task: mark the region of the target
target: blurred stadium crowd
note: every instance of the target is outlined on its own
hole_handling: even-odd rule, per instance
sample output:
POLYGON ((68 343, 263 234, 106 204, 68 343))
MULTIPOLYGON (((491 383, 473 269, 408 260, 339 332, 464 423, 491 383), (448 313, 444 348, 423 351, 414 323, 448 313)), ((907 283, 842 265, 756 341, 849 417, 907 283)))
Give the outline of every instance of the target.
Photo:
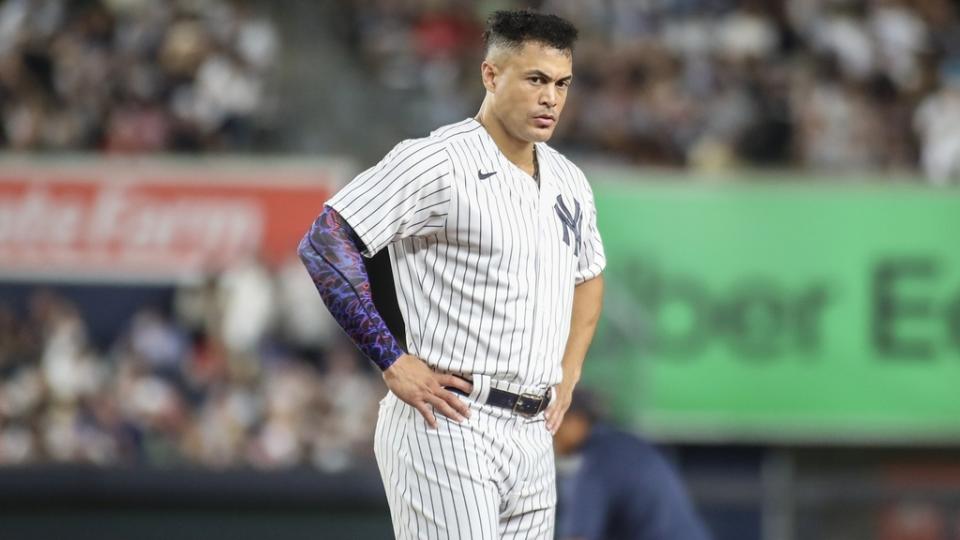
MULTIPOLYGON (((483 18, 494 8, 527 5, 577 20, 583 36, 577 50, 576 83, 555 143, 573 151, 618 157, 628 163, 718 168, 739 165, 797 165, 826 171, 901 170, 921 165, 929 177, 941 182, 960 170, 960 11, 951 0, 670 0, 583 2, 576 0, 509 1, 429 0, 357 0, 335 3, 340 23, 328 22, 366 72, 393 92, 410 91, 421 99, 414 115, 421 131, 473 114, 483 91, 476 78, 483 18)), ((19 150, 101 150, 135 152, 263 149, 279 127, 271 120, 284 98, 276 84, 281 30, 268 14, 277 5, 261 2, 108 0, 9 0, 0 5, 0 89, 4 146, 19 150)), ((400 100, 397 109, 415 106, 400 100)))
POLYGON ((119 152, 242 150, 254 148, 266 136, 271 99, 268 89, 272 67, 278 51, 277 29, 269 19, 256 16, 242 3, 212 2, 157 2, 143 0, 68 1, 64 0, 5 0, 0 7, 0 93, 3 146, 11 150, 100 150, 119 152))
MULTIPOLYGON (((739 165, 798 165, 815 170, 850 171, 907 169, 921 163, 929 176, 938 181, 960 172, 960 14, 951 0, 681 0, 583 2, 578 0, 523 2, 577 21, 582 37, 577 46, 574 84, 564 121, 558 126, 557 143, 569 149, 615 155, 633 164, 681 165, 710 169, 739 165)), ((358 0, 352 3, 355 48, 384 85, 397 89, 415 88, 429 94, 426 125, 472 114, 479 99, 477 43, 484 15, 493 5, 517 5, 521 2, 403 1, 358 0)))
POLYGON ((68 299, 48 289, 37 289, 27 303, 25 317, 0 303, 0 466, 45 463, 80 463, 104 466, 125 465, 281 468, 307 464, 333 472, 372 458, 372 432, 379 398, 385 393, 379 376, 341 335, 298 260, 273 272, 253 259, 202 283, 182 286, 173 294, 172 309, 155 306, 141 308, 112 342, 101 348, 91 341, 83 315, 68 299))

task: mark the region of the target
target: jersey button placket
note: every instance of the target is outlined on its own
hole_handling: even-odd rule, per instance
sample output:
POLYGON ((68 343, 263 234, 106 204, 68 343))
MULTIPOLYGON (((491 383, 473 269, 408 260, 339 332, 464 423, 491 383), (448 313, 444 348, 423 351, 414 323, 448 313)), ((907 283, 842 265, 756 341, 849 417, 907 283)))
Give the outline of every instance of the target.
MULTIPOLYGON (((539 339, 546 331, 543 322, 550 319, 542 313, 549 313, 552 303, 551 298, 543 286, 543 269, 545 250, 551 249, 550 218, 551 205, 549 196, 551 183, 544 164, 544 160, 540 160, 540 179, 538 188, 536 193, 537 197, 537 243, 535 247, 537 266, 536 297, 543 300, 535 304, 538 309, 536 313, 536 319, 535 332, 539 339)), ((537 350, 532 353, 538 357, 537 364, 546 368, 545 361, 541 358, 547 351, 537 350)), ((542 378, 550 375, 545 371, 539 374, 542 378)))
POLYGON ((534 239, 530 247, 534 253, 533 285, 531 308, 531 319, 532 323, 529 335, 529 343, 524 354, 530 358, 530 365, 535 365, 537 352, 534 348, 538 342, 539 328, 538 321, 540 321, 539 311, 540 281, 539 277, 540 271, 540 245, 543 240, 542 236, 540 191, 534 179, 524 171, 516 167, 516 177, 522 184, 522 190, 525 200, 523 205, 529 209, 529 219, 524 221, 529 222, 528 238, 534 239))

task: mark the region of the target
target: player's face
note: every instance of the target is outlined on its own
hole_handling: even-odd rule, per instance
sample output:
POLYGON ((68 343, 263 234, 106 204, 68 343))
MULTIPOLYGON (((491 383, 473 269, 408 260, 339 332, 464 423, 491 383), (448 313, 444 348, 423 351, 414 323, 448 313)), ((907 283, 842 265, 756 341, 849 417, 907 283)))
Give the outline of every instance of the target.
POLYGON ((527 42, 520 51, 506 53, 497 61, 494 89, 494 112, 509 134, 518 139, 529 142, 542 142, 550 139, 562 112, 572 78, 572 57, 569 51, 563 51, 537 42, 527 42))

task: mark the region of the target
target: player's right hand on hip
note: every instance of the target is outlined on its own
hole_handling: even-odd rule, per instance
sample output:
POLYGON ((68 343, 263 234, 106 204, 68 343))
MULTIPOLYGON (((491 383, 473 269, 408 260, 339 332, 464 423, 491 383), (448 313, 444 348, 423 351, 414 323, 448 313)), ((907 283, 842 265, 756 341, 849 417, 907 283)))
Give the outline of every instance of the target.
POLYGON ((472 391, 472 383, 453 375, 436 373, 422 360, 412 355, 404 354, 383 372, 384 381, 389 389, 399 398, 419 411, 431 428, 437 428, 437 421, 433 412, 437 412, 457 422, 464 422, 469 415, 469 407, 452 392, 443 387, 454 387, 468 394, 472 391))

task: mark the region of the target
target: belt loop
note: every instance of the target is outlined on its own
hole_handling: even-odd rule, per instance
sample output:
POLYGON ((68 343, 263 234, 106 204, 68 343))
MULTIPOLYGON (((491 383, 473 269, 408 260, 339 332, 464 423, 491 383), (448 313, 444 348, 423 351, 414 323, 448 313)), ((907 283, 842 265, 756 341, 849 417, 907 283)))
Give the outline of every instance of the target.
POLYGON ((480 404, 485 404, 488 400, 490 388, 490 381, 489 376, 486 375, 474 374, 472 381, 473 388, 469 396, 470 398, 480 404))

